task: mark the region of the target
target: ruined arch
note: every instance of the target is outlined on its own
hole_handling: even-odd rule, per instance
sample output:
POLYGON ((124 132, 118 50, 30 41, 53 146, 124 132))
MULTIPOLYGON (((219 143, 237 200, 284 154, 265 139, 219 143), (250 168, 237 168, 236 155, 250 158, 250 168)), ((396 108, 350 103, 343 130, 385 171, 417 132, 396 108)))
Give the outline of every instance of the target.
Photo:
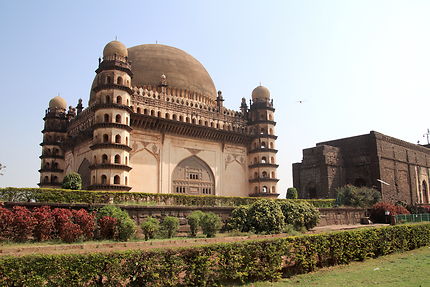
POLYGON ((91 184, 90 179, 91 178, 90 175, 91 173, 89 168, 90 166, 90 162, 85 158, 84 158, 78 169, 78 173, 80 174, 82 181, 82 189, 87 189, 87 187, 91 184))
POLYGON ((172 189, 173 193, 182 193, 195 195, 202 194, 215 194, 215 185, 214 176, 210 168, 203 160, 196 156, 192 156, 183 160, 177 165, 173 171, 172 176, 172 189))

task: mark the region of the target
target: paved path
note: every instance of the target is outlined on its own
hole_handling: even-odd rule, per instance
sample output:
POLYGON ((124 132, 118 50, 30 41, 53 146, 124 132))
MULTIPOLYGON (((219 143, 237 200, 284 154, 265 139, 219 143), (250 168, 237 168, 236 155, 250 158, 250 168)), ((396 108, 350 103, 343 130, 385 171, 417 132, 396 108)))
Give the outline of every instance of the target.
MULTIPOLYGON (((32 244, 24 245, 0 246, 0 256, 5 256, 9 255, 16 256, 20 256, 34 254, 75 254, 101 252, 123 251, 133 249, 147 250, 159 248, 167 248, 186 247, 216 243, 239 242, 247 240, 251 240, 273 238, 277 238, 287 236, 286 234, 276 234, 272 235, 258 235, 240 236, 228 237, 206 238, 194 238, 170 240, 129 242, 107 243, 99 243, 95 242, 75 244, 41 245, 32 244)), ((336 225, 316 227, 307 233, 320 233, 333 231, 353 229, 366 227, 385 226, 385 224, 377 224, 372 225, 336 225)))

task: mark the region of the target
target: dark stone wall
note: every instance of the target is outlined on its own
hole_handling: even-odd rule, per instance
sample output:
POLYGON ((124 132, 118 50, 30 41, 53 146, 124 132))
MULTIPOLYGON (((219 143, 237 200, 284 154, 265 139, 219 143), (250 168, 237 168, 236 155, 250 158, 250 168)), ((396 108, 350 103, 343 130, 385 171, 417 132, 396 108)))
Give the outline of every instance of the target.
POLYGON ((422 146, 413 144, 372 131, 368 134, 319 143, 315 147, 303 150, 303 159, 301 163, 293 164, 293 184, 299 191, 300 198, 308 198, 315 197, 315 192, 312 188, 316 189, 316 198, 336 198, 335 189, 347 184, 372 187, 380 190, 384 201, 393 202, 402 201, 408 203, 415 203, 420 202, 428 203, 430 195, 428 191, 430 164, 430 149, 422 146), (381 179, 390 185, 381 184, 377 179, 381 179))

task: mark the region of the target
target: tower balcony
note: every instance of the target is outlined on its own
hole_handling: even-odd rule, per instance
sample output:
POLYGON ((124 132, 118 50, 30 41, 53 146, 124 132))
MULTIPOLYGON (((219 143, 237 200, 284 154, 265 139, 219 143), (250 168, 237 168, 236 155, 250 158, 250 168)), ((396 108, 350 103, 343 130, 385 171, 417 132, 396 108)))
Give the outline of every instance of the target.
POLYGON ((266 152, 271 153, 275 153, 275 154, 279 151, 275 149, 263 148, 260 147, 260 148, 253 149, 247 152, 250 154, 255 153, 266 152))
POLYGON ((44 153, 40 156, 38 157, 41 159, 64 159, 64 155, 58 155, 57 153, 57 155, 46 153, 44 153))
POLYGON ((128 172, 129 171, 132 169, 130 166, 120 164, 102 163, 101 164, 97 164, 89 166, 90 171, 91 170, 100 169, 110 169, 123 170, 128 172))
POLYGON ((117 123, 107 122, 103 122, 101 123, 97 123, 93 125, 93 127, 94 129, 99 128, 115 128, 127 130, 129 132, 133 131, 132 130, 132 128, 128 125, 117 123))
POLYGON ((268 167, 271 168, 278 168, 279 166, 278 164, 266 163, 255 163, 250 165, 247 167, 252 168, 268 167))
POLYGON ((273 182, 277 183, 279 180, 280 179, 265 177, 256 177, 258 178, 249 179, 249 182, 252 183, 258 183, 269 182, 273 182))
POLYGON ((95 144, 90 146, 91 151, 92 150, 101 149, 119 149, 124 150, 129 152, 133 149, 130 146, 122 144, 114 143, 97 143, 95 144))
POLYGON ((276 122, 272 120, 253 120, 255 121, 250 121, 250 125, 259 124, 270 124, 274 126, 276 126, 276 122))
POLYGON ((49 167, 46 167, 42 168, 38 170, 41 174, 43 172, 58 173, 62 173, 65 171, 62 169, 49 167))

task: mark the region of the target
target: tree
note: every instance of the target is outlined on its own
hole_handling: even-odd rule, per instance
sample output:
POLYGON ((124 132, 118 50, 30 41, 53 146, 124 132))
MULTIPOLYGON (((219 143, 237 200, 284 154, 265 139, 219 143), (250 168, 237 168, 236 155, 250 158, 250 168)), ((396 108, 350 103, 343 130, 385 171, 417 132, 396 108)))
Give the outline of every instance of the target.
POLYGON ((298 193, 296 188, 292 187, 291 187, 287 189, 286 198, 289 199, 297 199, 298 197, 298 193))
POLYGON ((82 180, 80 174, 74 172, 67 174, 64 178, 62 188, 66 189, 79 190, 82 188, 82 180))
POLYGON ((202 228, 203 233, 208 237, 214 237, 216 233, 221 227, 221 220, 219 216, 211 212, 207 212, 209 213, 204 213, 202 217, 201 216, 200 224, 202 228))
POLYGON ((163 220, 161 225, 162 227, 162 231, 166 233, 167 238, 172 238, 176 233, 179 227, 179 219, 175 217, 170 216, 166 216, 163 220))
POLYGON ((190 232, 192 237, 195 237, 197 234, 199 226, 201 226, 201 219, 204 214, 202 211, 198 210, 195 211, 194 211, 189 215, 187 216, 187 220, 190 227, 190 232))
POLYGON ((350 206, 361 207, 369 207, 380 201, 381 196, 379 191, 371 188, 365 187, 358 187, 351 185, 347 185, 336 189, 337 194, 336 203, 338 205, 350 206))
POLYGON ((150 217, 148 217, 141 225, 142 232, 144 235, 146 241, 150 239, 154 239, 156 235, 160 228, 159 222, 156 218, 150 217))
POLYGON ((249 224, 250 230, 253 230, 257 233, 263 233, 272 234, 281 233, 285 226, 285 217, 282 211, 280 205, 276 201, 272 200, 261 199, 253 203, 249 208, 247 212, 247 224, 249 224))

